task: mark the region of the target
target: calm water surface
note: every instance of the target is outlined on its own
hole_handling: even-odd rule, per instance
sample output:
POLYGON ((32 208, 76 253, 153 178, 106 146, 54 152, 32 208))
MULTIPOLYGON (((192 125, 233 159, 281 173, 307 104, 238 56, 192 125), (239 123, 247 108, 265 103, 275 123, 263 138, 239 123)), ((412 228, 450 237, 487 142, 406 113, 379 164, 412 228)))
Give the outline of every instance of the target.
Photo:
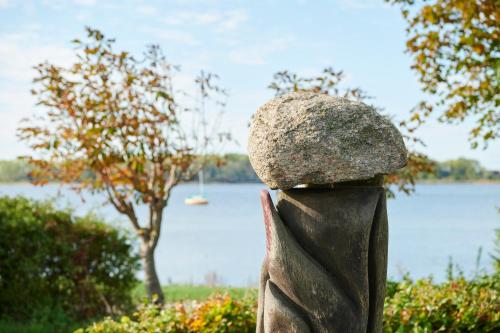
MULTIPOLYGON (((259 272, 265 249, 265 236, 258 192, 265 187, 259 184, 210 184, 205 187, 210 204, 206 206, 186 206, 183 202, 186 197, 196 192, 197 186, 193 184, 184 184, 175 189, 165 213, 163 229, 156 256, 158 272, 163 283, 203 283, 207 274, 215 272, 222 283, 237 286, 255 285, 258 280, 259 272)), ((450 184, 451 185, 419 185, 416 193, 411 196, 400 195, 387 203, 390 227, 389 248, 389 277, 398 278, 407 271, 413 279, 432 275, 438 280, 444 279, 449 257, 469 275, 475 271, 478 248, 484 248, 480 267, 489 267, 491 263, 489 255, 493 249, 494 229, 500 227, 500 217, 495 207, 500 205, 500 185, 450 184)), ((0 195, 15 195, 20 194, 39 199, 57 197, 61 206, 70 204, 80 215, 92 209, 113 223, 128 222, 109 205, 103 204, 104 196, 85 196, 85 203, 73 192, 54 185, 43 187, 34 187, 28 184, 0 184, 0 195)), ((139 209, 139 215, 145 220, 147 210, 139 209)))

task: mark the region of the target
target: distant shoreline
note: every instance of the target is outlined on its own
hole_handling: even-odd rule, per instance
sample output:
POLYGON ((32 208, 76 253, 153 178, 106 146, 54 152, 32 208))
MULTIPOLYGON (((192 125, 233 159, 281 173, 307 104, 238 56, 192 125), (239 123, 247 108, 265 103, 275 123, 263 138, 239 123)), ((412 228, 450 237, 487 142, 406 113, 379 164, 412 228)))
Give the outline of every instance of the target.
MULTIPOLYGON (((500 170, 489 170, 485 168, 476 160, 461 158, 440 162, 436 162, 432 172, 414 175, 414 179, 417 184, 500 184, 500 170)), ((260 180, 251 165, 248 156, 243 154, 227 154, 223 156, 225 163, 221 165, 211 162, 204 167, 204 181, 208 184, 245 184, 249 183, 260 184, 260 180)), ((25 161, 0 160, 0 184, 8 184, 30 182, 29 173, 32 167, 25 161)), ((91 173, 88 173, 81 177, 91 177, 91 173)), ((193 180, 197 180, 196 176, 193 180)))
POLYGON ((461 181, 453 180, 442 179, 438 179, 436 180, 418 180, 416 183, 417 185, 422 184, 441 184, 439 185, 448 184, 465 184, 484 185, 489 185, 500 184, 500 180, 481 179, 475 180, 459 180, 461 181))

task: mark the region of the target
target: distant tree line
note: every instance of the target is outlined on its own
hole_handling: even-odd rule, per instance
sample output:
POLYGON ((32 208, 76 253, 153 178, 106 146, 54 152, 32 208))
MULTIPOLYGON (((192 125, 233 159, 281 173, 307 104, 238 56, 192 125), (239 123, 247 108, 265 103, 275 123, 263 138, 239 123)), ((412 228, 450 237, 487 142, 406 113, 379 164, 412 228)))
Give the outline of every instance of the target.
POLYGON ((496 171, 488 170, 481 165, 477 160, 464 158, 459 158, 457 159, 449 160, 442 162, 437 162, 436 165, 435 172, 431 173, 424 173, 419 175, 419 179, 428 180, 464 181, 485 180, 500 180, 500 171, 496 171))
POLYGON ((9 182, 16 182, 31 181, 27 174, 30 172, 31 168, 28 163, 23 160, 0 160, 0 182, 4 183, 9 182))
POLYGON ((210 162, 204 169, 204 179, 208 182, 235 183, 259 183, 260 181, 252 167, 246 154, 226 154, 222 160, 222 164, 218 166, 216 162, 210 162))
MULTIPOLYGON (((489 181, 500 181, 500 171, 486 170, 477 160, 464 158, 460 158, 441 162, 435 162, 434 172, 430 173, 422 173, 417 176, 418 180, 431 181, 478 181, 482 180, 489 181)), ((204 170, 204 178, 207 183, 259 183, 260 181, 251 166, 247 154, 227 154, 208 163, 204 170)), ((21 160, 0 160, 0 182, 17 182, 30 181, 28 174, 30 170, 30 166, 25 162, 21 160)), ((92 177, 89 173, 87 176, 92 177)))

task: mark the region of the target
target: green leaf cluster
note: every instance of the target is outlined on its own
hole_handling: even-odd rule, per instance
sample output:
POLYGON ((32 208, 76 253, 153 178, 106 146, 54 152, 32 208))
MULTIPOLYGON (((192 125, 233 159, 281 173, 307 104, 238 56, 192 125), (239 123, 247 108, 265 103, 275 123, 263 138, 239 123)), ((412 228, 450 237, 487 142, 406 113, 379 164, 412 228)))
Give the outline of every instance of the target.
POLYGON ((133 247, 126 235, 93 216, 77 217, 69 210, 57 210, 51 202, 38 202, 22 197, 0 197, 0 317, 6 317, 15 320, 38 320, 33 317, 39 314, 43 317, 59 314, 75 320, 86 319, 116 313, 130 305, 130 291, 136 283, 135 274, 138 268, 138 259, 133 247))
POLYGON ((500 324, 500 276, 496 272, 494 275, 478 277, 472 281, 468 281, 462 277, 439 284, 433 284, 431 279, 426 279, 413 282, 409 280, 404 281, 396 286, 393 297, 387 297, 384 309, 384 331, 388 333, 415 332, 496 332, 500 324))
POLYGON ((481 143, 486 147, 488 143, 498 138, 500 133, 500 21, 499 0, 384 0, 390 3, 399 5, 403 16, 407 22, 408 39, 406 45, 406 50, 412 57, 412 68, 416 73, 424 92, 428 93, 430 98, 422 102, 412 110, 412 116, 408 124, 414 128, 420 126, 433 114, 437 114, 442 122, 461 123, 470 118, 475 122, 469 133, 472 147, 477 147, 481 143))
POLYGON ((79 329, 74 333, 123 333, 154 332, 177 333, 254 333, 256 328, 256 305, 255 298, 246 298, 237 300, 228 295, 217 295, 203 302, 193 302, 189 304, 178 303, 162 307, 152 304, 144 304, 131 316, 124 316, 118 319, 107 318, 86 328, 79 329))

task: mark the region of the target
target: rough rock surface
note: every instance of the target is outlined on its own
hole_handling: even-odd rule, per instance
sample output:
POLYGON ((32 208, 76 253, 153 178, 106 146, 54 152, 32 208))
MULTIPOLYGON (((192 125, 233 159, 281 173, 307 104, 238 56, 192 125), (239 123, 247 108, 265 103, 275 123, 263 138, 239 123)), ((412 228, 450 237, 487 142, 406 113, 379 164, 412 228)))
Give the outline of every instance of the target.
POLYGON ((260 179, 271 188, 288 189, 300 184, 329 184, 345 181, 367 179, 379 174, 388 174, 406 165, 407 153, 401 133, 397 129, 388 119, 378 114, 372 107, 360 102, 351 101, 345 98, 313 93, 290 93, 271 100, 258 110, 251 124, 248 146, 250 161, 260 179))

